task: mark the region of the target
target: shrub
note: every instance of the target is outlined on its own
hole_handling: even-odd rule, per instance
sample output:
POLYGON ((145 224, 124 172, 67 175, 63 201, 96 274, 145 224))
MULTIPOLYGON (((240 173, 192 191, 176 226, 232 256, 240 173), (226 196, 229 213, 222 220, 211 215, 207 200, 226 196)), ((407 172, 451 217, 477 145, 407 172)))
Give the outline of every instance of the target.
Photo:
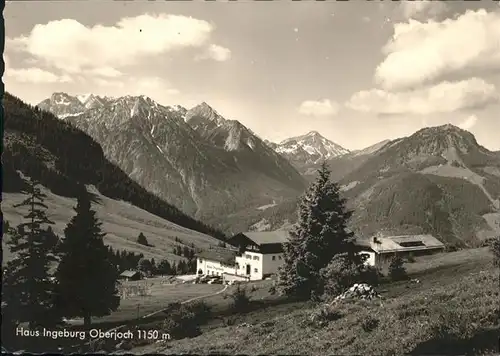
POLYGON ((494 256, 494 265, 500 267, 500 236, 498 236, 491 241, 490 245, 490 249, 494 256))
POLYGON ((416 261, 414 256, 412 255, 414 254, 409 254, 407 257, 407 262, 412 263, 414 263, 416 261))
POLYGON ((177 303, 171 307, 167 317, 163 323, 163 332, 168 333, 173 338, 178 339, 186 337, 193 337, 198 335, 201 333, 200 328, 200 324, 207 321, 210 317, 211 313, 210 307, 204 302, 196 302, 198 303, 186 304, 181 304, 177 303))
POLYGON ((331 321, 340 319, 342 316, 342 314, 332 306, 327 304, 328 305, 323 305, 317 308, 313 309, 312 313, 309 316, 309 324, 315 327, 321 328, 327 325, 331 321))
POLYGON ((362 322, 362 327, 365 332, 370 332, 376 329, 380 322, 379 320, 372 317, 369 317, 362 322))
POLYGON ((379 277, 377 270, 371 267, 363 265, 358 265, 350 261, 346 255, 342 254, 334 257, 328 266, 320 271, 323 285, 323 292, 325 296, 336 296, 342 293, 346 289, 357 283, 367 283, 371 285, 378 285, 379 277))
POLYGON ((404 262, 402 258, 398 255, 395 255, 391 260, 391 261, 389 265, 389 275, 392 281, 398 281, 403 280, 408 278, 406 270, 404 266, 404 262))
POLYGON ((229 296, 233 299, 232 307, 235 311, 239 312, 243 312, 247 311, 250 305, 250 298, 247 294, 246 288, 242 288, 238 283, 236 290, 229 296))

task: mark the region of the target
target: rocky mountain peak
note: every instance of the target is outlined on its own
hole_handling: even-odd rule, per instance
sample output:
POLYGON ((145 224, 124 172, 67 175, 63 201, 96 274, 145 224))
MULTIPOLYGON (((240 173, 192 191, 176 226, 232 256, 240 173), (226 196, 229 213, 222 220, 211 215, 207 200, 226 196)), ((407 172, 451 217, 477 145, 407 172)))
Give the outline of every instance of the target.
POLYGON ((214 123, 218 126, 222 125, 227 121, 219 113, 208 104, 206 102, 202 102, 202 103, 194 107, 187 111, 186 116, 186 121, 194 120, 199 121, 206 121, 214 123))
POLYGON ((296 164, 306 164, 313 163, 328 159, 349 153, 349 151, 334 142, 327 139, 318 132, 313 130, 303 135, 289 138, 282 141, 274 147, 272 146, 277 152, 283 155, 296 164))

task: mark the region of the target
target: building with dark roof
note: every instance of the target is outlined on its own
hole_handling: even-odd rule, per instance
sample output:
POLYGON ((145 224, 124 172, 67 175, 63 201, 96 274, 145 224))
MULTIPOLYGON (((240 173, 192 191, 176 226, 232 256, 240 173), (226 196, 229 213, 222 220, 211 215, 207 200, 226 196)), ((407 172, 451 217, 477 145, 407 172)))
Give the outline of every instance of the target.
POLYGON ((421 235, 409 235, 387 236, 375 236, 369 239, 357 239, 356 244, 362 248, 364 253, 369 254, 368 262, 370 265, 380 267, 388 263, 393 256, 397 254, 403 257, 425 255, 443 251, 445 249, 445 245, 435 237, 429 234, 423 234, 421 235))
POLYGON ((140 272, 132 270, 126 270, 119 275, 119 278, 125 280, 138 280, 142 278, 142 276, 140 272))
POLYGON ((275 230, 277 231, 254 232, 244 232, 237 234, 228 240, 228 243, 238 248, 240 255, 236 257, 238 274, 247 276, 252 280, 258 280, 263 279, 271 275, 276 273, 279 267, 283 262, 283 243, 289 240, 289 232, 286 230, 275 230))

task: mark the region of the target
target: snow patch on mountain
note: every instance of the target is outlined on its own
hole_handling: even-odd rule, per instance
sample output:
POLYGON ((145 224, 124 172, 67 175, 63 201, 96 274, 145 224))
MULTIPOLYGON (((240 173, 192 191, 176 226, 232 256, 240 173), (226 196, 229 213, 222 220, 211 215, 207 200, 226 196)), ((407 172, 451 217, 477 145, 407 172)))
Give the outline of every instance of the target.
POLYGON ((72 113, 63 114, 56 116, 60 119, 62 119, 70 117, 78 116, 84 113, 83 110, 82 112, 72 113))
POLYGON ((76 98, 83 104, 85 104, 92 94, 91 93, 87 93, 87 94, 76 95, 76 98))
POLYGON ((348 154, 350 151, 327 139, 314 130, 305 135, 289 138, 277 144, 266 143, 278 153, 283 155, 291 161, 297 163, 315 163, 342 155, 348 154))

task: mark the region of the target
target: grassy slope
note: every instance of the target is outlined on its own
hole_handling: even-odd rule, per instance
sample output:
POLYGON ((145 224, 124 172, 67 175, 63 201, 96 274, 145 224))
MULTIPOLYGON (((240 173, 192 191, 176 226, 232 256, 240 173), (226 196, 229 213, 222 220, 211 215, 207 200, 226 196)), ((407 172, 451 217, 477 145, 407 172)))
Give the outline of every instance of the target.
POLYGON ((134 353, 199 354, 217 353, 234 354, 304 354, 313 355, 336 354, 390 355, 397 354, 446 354, 471 351, 471 344, 483 346, 492 353, 497 348, 498 318, 498 270, 492 267, 490 254, 484 248, 426 257, 408 265, 408 269, 422 281, 418 284, 403 282, 382 286, 379 290, 383 298, 377 301, 340 304, 333 309, 341 315, 338 320, 330 321, 326 327, 318 328, 312 326, 306 321, 316 308, 305 305, 286 308, 282 305, 278 307, 271 307, 242 316, 253 327, 220 326, 206 331, 196 338, 172 341, 165 345, 156 344, 134 349, 134 353), (373 331, 365 331, 362 326, 363 321, 372 318, 378 320, 378 325, 373 331))
MULTIPOLYGON (((201 297, 213 294, 221 290, 224 286, 217 284, 188 284, 172 283, 174 284, 162 283, 167 279, 162 277, 158 277, 145 280, 137 281, 123 282, 123 288, 134 286, 144 287, 148 294, 143 296, 137 295, 128 296, 121 299, 119 308, 108 316, 93 319, 93 323, 101 328, 106 329, 112 325, 121 323, 145 316, 163 309, 167 307, 169 303, 182 302, 192 298, 201 297)), ((73 325, 82 325, 82 319, 77 322, 72 322, 73 325)))
MULTIPOLYGON (((192 242, 198 248, 207 248, 211 245, 216 245, 218 240, 210 236, 180 226, 123 201, 112 199, 97 193, 93 207, 96 211, 98 217, 103 223, 103 229, 107 234, 104 242, 116 249, 122 249, 138 253, 143 253, 146 258, 154 258, 158 261, 165 258, 171 261, 176 261, 182 258, 172 253, 173 246, 178 245, 174 240, 176 236, 182 241, 190 244, 192 242), (144 233, 148 241, 153 247, 144 246, 135 242, 140 232, 144 233)), ((42 189, 47 196, 48 216, 55 223, 53 229, 59 236, 63 236, 63 230, 74 214, 74 208, 77 199, 64 197, 54 194, 46 189, 42 189)), ((20 223, 27 210, 12 207, 24 199, 24 195, 17 193, 3 193, 2 210, 5 219, 13 225, 20 223)), ((3 245, 3 253, 4 261, 11 256, 7 246, 3 245)))

